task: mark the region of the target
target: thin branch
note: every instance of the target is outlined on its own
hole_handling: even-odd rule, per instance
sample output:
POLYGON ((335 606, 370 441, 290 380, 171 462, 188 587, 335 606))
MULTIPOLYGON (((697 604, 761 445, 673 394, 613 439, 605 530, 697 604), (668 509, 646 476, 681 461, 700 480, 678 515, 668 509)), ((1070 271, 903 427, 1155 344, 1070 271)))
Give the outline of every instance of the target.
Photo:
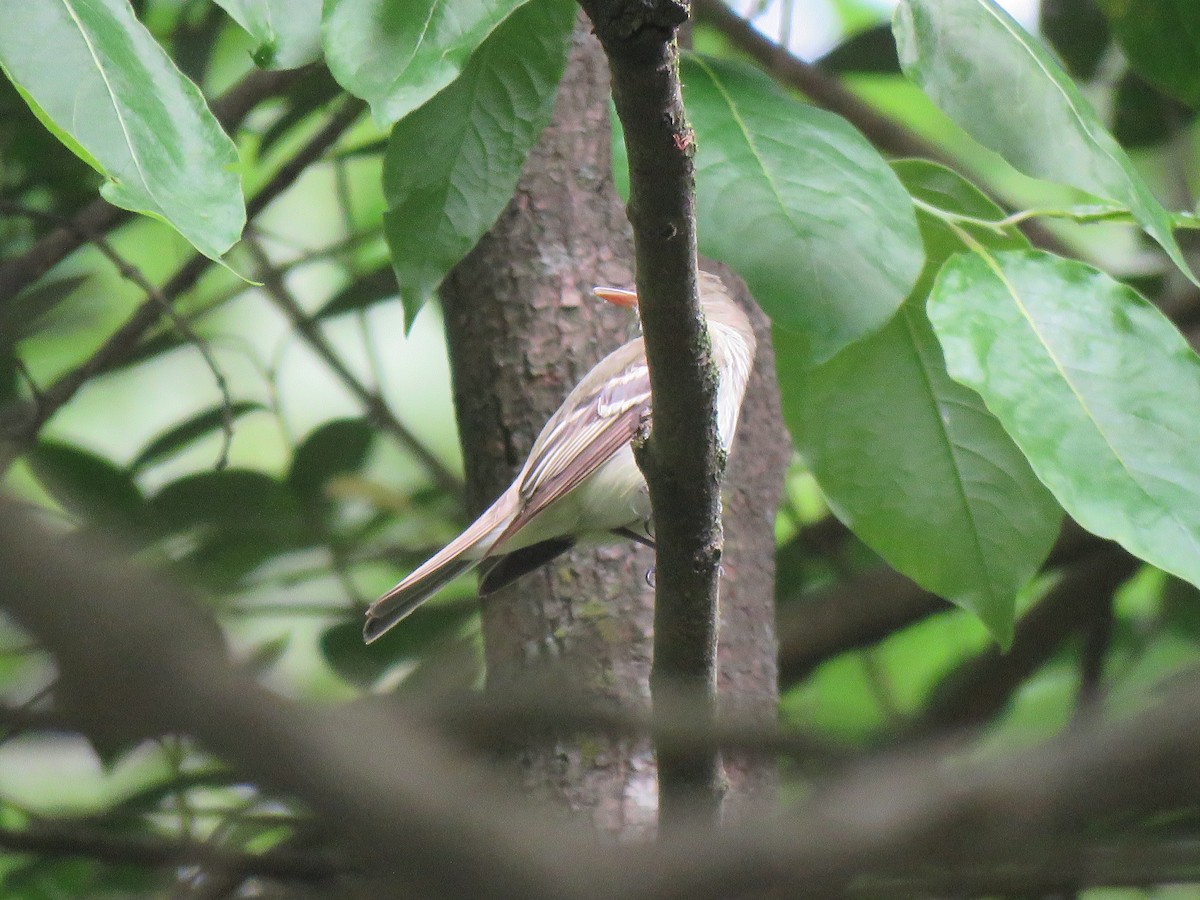
MULTIPOLYGON (((639 309, 650 372, 653 413, 652 431, 636 455, 649 489, 657 543, 652 698, 660 710, 682 686, 703 686, 710 701, 700 715, 704 725, 716 716, 718 589, 722 540, 719 485, 725 464, 716 433, 717 382, 698 294, 694 178, 694 135, 686 120, 678 74, 677 28, 687 19, 687 6, 674 0, 580 0, 609 59, 615 108, 622 124, 629 158, 630 196, 627 212, 633 228, 639 309)), ((719 755, 710 753, 670 752, 658 746, 659 830, 669 831, 698 808, 716 820, 722 796, 719 755)))
MULTIPOLYGON (((19 425, 9 434, 0 434, 0 473, 4 472, 15 458, 36 439, 43 425, 77 393, 90 379, 131 354, 147 331, 159 321, 163 313, 163 305, 153 298, 143 303, 84 363, 62 376, 44 390, 29 419, 19 425)), ((280 168, 247 205, 248 221, 253 221, 272 201, 289 188, 306 169, 326 152, 360 115, 364 107, 361 101, 351 99, 344 102, 323 127, 280 168)), ((171 302, 194 286, 213 263, 207 257, 197 253, 192 255, 161 288, 161 297, 171 302)))
MULTIPOLYGON (((105 200, 98 198, 79 211, 68 224, 51 231, 21 256, 0 263, 0 306, 10 300, 78 248, 92 236, 104 234, 133 217, 134 213, 111 205, 105 200)), ((283 94, 310 70, 266 71, 255 69, 210 105, 214 115, 228 133, 235 131, 251 110, 267 98, 283 94)))
MULTIPOLYGON (((877 110, 854 94, 836 78, 793 55, 758 31, 752 24, 735 13, 721 0, 693 0, 695 17, 719 30, 733 45, 753 58, 775 79, 802 92, 816 104, 843 117, 854 125, 877 148, 894 156, 924 158, 958 169, 963 165, 938 147, 877 110)), ((1021 223, 1021 229, 1036 246, 1069 258, 1079 255, 1039 222, 1029 221, 1021 223)))
MULTIPOLYGON (((162 313, 186 341, 196 347, 212 375, 222 399, 222 423, 223 443, 214 467, 219 470, 226 465, 233 438, 233 400, 225 377, 216 360, 210 344, 194 330, 188 321, 174 310, 173 306, 157 285, 153 284, 138 267, 122 256, 101 233, 80 236, 82 242, 90 242, 111 262, 121 276, 136 286, 151 300, 158 304, 162 313)), ((0 213, 53 221, 61 227, 71 229, 75 227, 75 222, 0 199, 0 213)))
POLYGON ((309 317, 291 293, 255 235, 247 233, 244 243, 254 260, 258 276, 263 282, 266 292, 285 315, 305 342, 326 364, 344 385, 363 405, 376 424, 385 429, 420 462, 438 487, 455 497, 461 497, 463 493, 462 481, 452 472, 397 418, 381 395, 369 388, 352 373, 325 336, 319 325, 309 317))

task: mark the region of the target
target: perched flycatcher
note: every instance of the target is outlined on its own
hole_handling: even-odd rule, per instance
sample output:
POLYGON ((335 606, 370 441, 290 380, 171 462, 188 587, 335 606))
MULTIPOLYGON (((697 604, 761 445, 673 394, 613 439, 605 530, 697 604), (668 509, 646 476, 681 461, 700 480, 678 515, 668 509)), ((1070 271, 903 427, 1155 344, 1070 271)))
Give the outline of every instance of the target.
MULTIPOLYGON (((633 455, 632 440, 651 419, 651 390, 643 340, 639 337, 620 347, 598 363, 571 392, 540 432, 522 469, 508 489, 462 533, 373 604, 368 611, 363 635, 368 643, 381 636, 457 576, 479 565, 483 568, 479 594, 485 595, 536 569, 582 540, 621 537, 653 544, 648 488, 633 455)), ((733 441, 741 404, 757 348, 749 318, 732 300, 718 277, 700 272, 699 290, 718 376, 717 423, 721 445, 727 452, 733 441)), ((612 288, 595 288, 596 296, 620 305, 636 306, 636 293, 612 288)))

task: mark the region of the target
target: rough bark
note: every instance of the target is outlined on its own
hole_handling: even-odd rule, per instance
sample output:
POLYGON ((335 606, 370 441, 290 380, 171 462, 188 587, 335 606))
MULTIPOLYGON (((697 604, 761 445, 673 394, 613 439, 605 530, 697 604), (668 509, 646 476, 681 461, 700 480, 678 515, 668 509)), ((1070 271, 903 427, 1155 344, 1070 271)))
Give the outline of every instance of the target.
MULTIPOLYGON (((629 337, 634 322, 630 314, 594 300, 589 293, 594 284, 632 285, 632 245, 624 212, 611 181, 606 65, 595 41, 579 29, 550 126, 530 156, 514 198, 493 229, 451 274, 442 289, 459 427, 464 439, 469 503, 481 510, 507 486, 524 460, 539 430, 574 384, 606 353, 629 337)), ((651 653, 652 591, 644 578, 654 559, 650 550, 618 545, 572 552, 488 599, 482 610, 488 685, 499 689, 523 679, 541 664, 551 665, 576 688, 625 702, 646 702, 651 653)), ((649 745, 590 739, 522 753, 522 779, 527 789, 563 800, 573 809, 589 811, 598 827, 621 833, 645 832, 654 822, 654 767, 649 745)))
MULTIPOLYGON (((514 198, 491 231, 445 281, 442 291, 459 427, 463 436, 469 504, 479 511, 510 483, 538 432, 568 391, 603 355, 632 335, 633 317, 590 298, 592 285, 633 286, 632 244, 626 215, 611 181, 607 65, 587 27, 579 28, 552 122, 529 159, 514 198)), ((654 554, 631 543, 574 551, 486 600, 482 612, 488 687, 499 689, 526 682, 532 670, 548 665, 573 688, 628 705, 648 705, 654 594, 646 579, 654 554)), ((739 698, 738 709, 770 718, 775 712, 772 524, 781 468, 762 464, 773 456, 764 448, 760 459, 733 462, 725 604, 727 626, 722 683, 739 698)), ((656 791, 653 757, 648 743, 589 738, 563 741, 551 749, 524 749, 519 758, 523 786, 589 816, 599 828, 628 836, 649 833, 655 821, 656 791)), ((755 445, 773 401, 748 399, 755 413, 740 426, 739 446, 755 445)), ((739 761, 730 780, 734 792, 760 789, 762 780, 739 761)), ((773 369, 751 392, 774 391, 773 369)), ((778 442, 781 430, 775 415, 772 436, 778 442)))

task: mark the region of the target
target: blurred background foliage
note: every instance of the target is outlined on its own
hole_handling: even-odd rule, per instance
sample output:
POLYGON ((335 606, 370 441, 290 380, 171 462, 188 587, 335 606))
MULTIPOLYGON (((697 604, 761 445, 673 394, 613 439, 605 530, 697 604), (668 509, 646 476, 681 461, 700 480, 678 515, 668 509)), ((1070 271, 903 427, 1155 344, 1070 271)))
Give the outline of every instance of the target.
MULTIPOLYGON (((412 684, 450 648, 465 682, 479 678, 478 624, 470 581, 460 582, 368 652, 359 635, 364 606, 464 524, 460 460, 439 309, 427 303, 407 332, 382 226, 381 170, 387 133, 368 116, 355 114, 254 222, 247 239, 175 301, 179 321, 164 320, 88 381, 4 475, 4 487, 72 526, 119 536, 145 561, 202 588, 237 654, 283 695, 333 702, 412 684), (381 398, 394 423, 386 426, 363 398, 381 398)), ((1200 604, 1195 588, 1149 567, 1119 574, 1078 616, 1044 608, 1067 569, 1050 569, 1021 595, 1015 645, 1001 655, 975 617, 917 591, 889 617, 870 612, 872 584, 896 587, 879 558, 832 519, 809 472, 794 463, 777 525, 782 663, 780 718, 851 755, 970 725, 984 730, 983 753, 1028 744, 1058 733, 1098 697, 1113 710, 1133 709, 1199 660, 1200 604), (864 610, 862 627, 843 627, 822 645, 813 611, 864 610)), ((119 836, 168 835, 256 852, 294 840, 306 816, 296 805, 244 784, 183 738, 130 746, 95 746, 69 730, 48 701, 56 672, 51 660, 14 627, 0 623, 0 830, 64 820, 119 836)), ((1047 0, 1011 8, 1050 42, 1161 198, 1190 210, 1196 181, 1195 85, 1164 75, 1129 3, 1047 0)), ((946 153, 1011 206, 1046 205, 1049 191, 977 145, 899 74, 886 3, 873 0, 760 0, 735 11, 946 153)), ((36 403, 39 391, 84 364, 148 297, 96 245, 87 243, 28 289, 0 305, 0 403, 9 422, 36 403)), ((100 178, 42 128, 7 79, 0 84, 0 258, 16 258, 94 197, 100 178)), ((290 78, 286 90, 255 105, 234 134, 248 198, 304 154, 346 99, 323 66, 308 66, 290 78)), ((140 19, 209 98, 222 94, 254 68, 255 41, 217 6, 202 0, 144 0, 133 4, 140 19)), ((15 898, 132 896, 161 890, 189 873, 46 852, 0 854, 0 895, 15 898)), ((1138 232, 1124 224, 1047 224, 1072 251, 1193 316, 1196 302, 1138 232)), ((193 256, 187 242, 161 222, 133 216, 107 235, 112 251, 151 282, 160 285, 193 256)), ((692 42, 703 53, 744 59, 744 47, 702 8, 692 42)), ((785 789, 804 792, 807 772, 785 771, 785 789)), ((1129 887, 1094 893, 1107 899, 1145 894, 1129 887)), ((1175 824, 1194 835, 1196 821, 1175 824)))

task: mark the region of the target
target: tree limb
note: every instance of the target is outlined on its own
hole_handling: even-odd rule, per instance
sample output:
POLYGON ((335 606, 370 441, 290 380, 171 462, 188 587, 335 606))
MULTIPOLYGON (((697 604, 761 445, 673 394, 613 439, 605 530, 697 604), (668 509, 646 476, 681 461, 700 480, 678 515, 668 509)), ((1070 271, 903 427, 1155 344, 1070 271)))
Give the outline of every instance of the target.
MULTIPOLYGON (((652 694, 657 707, 681 685, 704 685, 713 701, 704 719, 715 717, 718 573, 722 546, 719 485, 724 465, 716 434, 716 381, 697 293, 693 137, 683 109, 675 31, 687 19, 687 7, 671 0, 643 3, 626 0, 581 0, 610 62, 614 103, 624 129, 630 169, 630 199, 627 210, 634 232, 637 289, 653 395, 653 429, 637 456, 647 480, 655 524, 657 551, 652 694)), ((659 751, 659 829, 670 829, 691 809, 702 808, 715 818, 720 806, 719 758, 711 754, 670 754, 659 751)))
MULTIPOLYGON (((161 300, 173 301, 195 285, 213 262, 200 253, 194 253, 163 286, 159 294, 145 301, 131 315, 85 362, 62 376, 41 393, 31 415, 6 433, 0 432, 0 475, 4 472, 16 457, 35 441, 42 427, 93 377, 132 353, 143 336, 165 314, 161 300)), ((321 129, 290 159, 280 168, 247 205, 248 222, 252 221, 334 143, 365 109, 361 101, 351 100, 344 103, 321 129)))
MULTIPOLYGON (((104 234, 133 217, 134 213, 112 205, 98 197, 77 213, 70 222, 49 232, 21 256, 0 263, 0 305, 6 303, 61 261, 93 237, 104 234)), ((265 99, 284 93, 310 71, 311 68, 283 71, 253 70, 210 105, 213 113, 226 132, 234 132, 250 111, 265 99)))
POLYGON ((462 499, 463 485, 460 479, 437 458, 392 411, 380 393, 369 388, 352 373, 330 344, 318 324, 308 316, 287 288, 282 276, 273 264, 254 234, 246 234, 245 245, 255 262, 258 277, 262 279, 266 292, 289 320, 297 333, 305 342, 327 365, 350 392, 363 404, 372 420, 391 434, 423 467, 436 485, 452 497, 462 499))
POLYGON ((153 867, 174 867, 193 865, 244 876, 259 875, 276 879, 309 881, 327 878, 339 870, 333 861, 316 854, 280 849, 259 854, 237 851, 204 842, 174 840, 156 836, 118 835, 64 823, 42 823, 26 829, 0 828, 0 846, 12 852, 54 857, 85 857, 109 863, 153 867))

